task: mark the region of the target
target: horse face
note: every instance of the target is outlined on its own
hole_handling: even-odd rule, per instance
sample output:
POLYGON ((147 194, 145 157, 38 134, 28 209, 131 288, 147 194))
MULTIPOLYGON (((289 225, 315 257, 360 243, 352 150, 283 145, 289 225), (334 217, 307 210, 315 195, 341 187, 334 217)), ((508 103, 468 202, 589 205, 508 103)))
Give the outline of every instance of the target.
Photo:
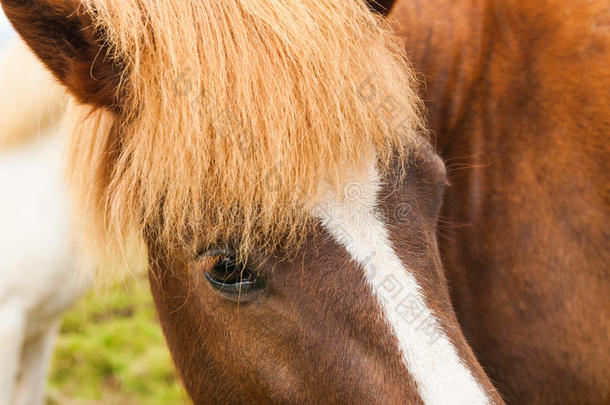
MULTIPOLYGON (((387 316, 388 309, 397 311, 403 322, 415 321, 409 290, 408 281, 383 266, 393 267, 396 258, 434 289, 430 301, 436 301, 443 284, 436 246, 435 225, 445 183, 444 166, 433 153, 425 153, 410 167, 402 180, 388 179, 374 202, 379 223, 371 223, 365 212, 352 223, 340 215, 333 222, 327 217, 321 217, 320 224, 290 260, 279 260, 272 254, 261 252, 253 254, 252 263, 235 263, 231 252, 224 250, 206 251, 196 258, 162 254, 162 250, 150 244, 151 285, 166 337, 174 359, 189 392, 196 403, 328 403, 356 401, 360 403, 415 403, 419 401, 414 381, 404 365, 396 332, 396 316, 387 316), (363 252, 354 253, 354 247, 336 235, 338 228, 358 239, 358 227, 374 230, 381 223, 390 231, 385 235, 372 235, 373 242, 390 247, 368 245, 371 234, 354 243, 363 252), (388 305, 382 306, 381 300, 390 300, 388 305)), ((434 345, 434 330, 424 330, 430 335, 429 344, 434 345)), ((364 196, 359 196, 361 201, 351 201, 355 204, 369 204, 364 196)), ((328 211, 342 209, 342 204, 324 208, 328 211)))
MULTIPOLYGON (((196 403, 396 403, 491 403, 486 393, 494 391, 463 338, 449 302, 438 256, 435 229, 445 178, 444 166, 432 152, 423 150, 411 160, 404 174, 380 178, 372 161, 369 170, 355 176, 341 197, 330 192, 311 212, 311 220, 317 223, 296 251, 280 252, 252 249, 249 263, 234 263, 231 250, 206 250, 196 257, 189 256, 184 248, 175 250, 158 239, 160 219, 146 229, 152 290, 170 350, 187 388, 196 403)), ((81 0, 40 0, 36 1, 0 0, 11 22, 38 56, 79 101, 94 106, 125 124, 138 117, 140 104, 131 104, 132 111, 125 108, 124 66, 134 55, 117 56, 91 17, 105 10, 105 2, 95 2, 84 8, 81 0)), ((90 155, 76 144, 73 151, 81 157, 97 155, 101 160, 85 166, 87 178, 104 185, 110 172, 123 173, 108 163, 122 143, 107 130, 103 138, 86 144, 93 149, 90 155)), ((390 49, 390 37, 387 44, 372 47, 377 51, 382 50, 400 78, 403 58, 390 49)), ((382 131, 388 124, 368 107, 357 118, 377 117, 366 127, 382 131)), ((339 15, 336 19, 346 34, 353 31, 351 16, 339 15)), ((156 161, 175 163, 161 146, 152 150, 164 155, 156 161)), ((160 196, 172 195, 162 187, 151 209, 158 213, 160 196)), ((397 81, 387 76, 386 90, 394 95, 397 81)), ((327 0, 324 13, 338 12, 334 2, 327 0)), ((150 171, 148 163, 137 170, 138 177, 150 171)), ((80 194, 102 198, 107 194, 96 191, 80 194)), ((145 153, 140 158, 147 163, 156 162, 145 153)), ((386 35, 385 31, 375 28, 370 35, 386 35)), ((149 183, 136 180, 125 187, 149 183)), ((99 124, 103 127, 106 115, 99 115, 99 124)), ((328 151, 325 144, 311 150, 328 151)), ((380 144, 372 139, 362 147, 380 144)), ((179 159, 183 148, 173 148, 179 159)), ((132 162, 128 152, 121 161, 132 162)), ((184 2, 189 8, 201 2, 184 2)), ((134 194, 134 201, 147 194, 134 194)), ((327 141, 325 132, 317 139, 327 141)), ((149 47, 159 45, 152 38, 149 47)), ((354 100, 354 109, 363 104, 354 100)), ((193 200, 184 197, 179 204, 193 200)), ((369 60, 371 52, 362 52, 369 60)), ((161 185, 173 184, 171 179, 161 185)))

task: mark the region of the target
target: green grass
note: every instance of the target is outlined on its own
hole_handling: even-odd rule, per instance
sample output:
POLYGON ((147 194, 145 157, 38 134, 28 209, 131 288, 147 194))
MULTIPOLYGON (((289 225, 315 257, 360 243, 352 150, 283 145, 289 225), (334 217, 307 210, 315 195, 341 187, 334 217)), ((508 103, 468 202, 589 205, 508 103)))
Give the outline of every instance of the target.
POLYGON ((146 278, 140 277, 134 280, 118 284, 101 293, 90 293, 64 316, 63 322, 48 382, 48 405, 54 405, 128 405, 189 404, 188 399, 176 375, 156 317, 146 278))

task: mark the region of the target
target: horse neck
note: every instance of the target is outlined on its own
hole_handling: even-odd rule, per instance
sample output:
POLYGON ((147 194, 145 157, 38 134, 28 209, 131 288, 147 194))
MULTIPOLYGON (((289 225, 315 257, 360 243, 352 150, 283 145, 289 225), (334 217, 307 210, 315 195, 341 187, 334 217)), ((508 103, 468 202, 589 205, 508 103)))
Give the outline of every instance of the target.
POLYGON ((408 54, 417 71, 425 75, 426 82, 423 97, 427 101, 429 124, 437 138, 435 143, 447 164, 451 185, 448 189, 442 216, 453 224, 468 224, 467 229, 449 229, 441 244, 450 279, 461 279, 451 272, 467 273, 478 268, 493 269, 496 275, 518 269, 524 274, 536 274, 543 279, 560 278, 573 273, 574 263, 578 263, 580 283, 593 286, 602 274, 610 257, 603 243, 610 236, 602 224, 609 222, 607 175, 610 170, 610 147, 605 139, 610 130, 606 107, 610 104, 608 66, 610 62, 607 9, 601 1, 584 4, 563 0, 553 2, 466 0, 450 3, 446 0, 399 0, 389 17, 397 29, 406 36, 408 54))
MULTIPOLYGON (((563 182, 567 177, 588 185, 586 189, 575 188, 567 197, 592 203, 601 212, 604 199, 600 194, 608 167, 608 146, 604 139, 610 128, 606 112, 610 99, 607 90, 610 80, 606 72, 610 57, 606 50, 610 45, 610 37, 602 33, 607 27, 607 16, 601 4, 582 7, 567 0, 563 0, 559 11, 557 2, 465 0, 447 4, 447 0, 398 0, 389 17, 399 31, 406 36, 408 54, 418 72, 425 74, 426 84, 423 96, 429 112, 429 124, 435 136, 438 150, 448 162, 450 177, 454 163, 472 168, 493 166, 494 178, 482 176, 480 170, 468 170, 472 190, 469 197, 477 203, 483 196, 479 189, 501 183, 506 193, 513 193, 519 190, 507 190, 505 185, 513 183, 516 188, 531 185, 548 193, 563 194, 563 182), (528 176, 517 182, 512 177, 515 172, 528 176), (524 174, 526 168, 539 174, 524 174), (564 21, 568 12, 571 17, 569 24, 564 21), (565 54, 574 62, 566 61, 565 54)), ((473 216, 481 216, 477 204, 473 204, 473 216)), ((583 209, 577 204, 572 204, 573 209, 583 209)))
POLYGON ((436 137, 437 149, 446 157, 453 157, 453 144, 466 142, 470 153, 482 152, 523 155, 524 150, 533 150, 536 146, 532 138, 548 147, 565 147, 561 152, 575 155, 594 148, 606 151, 602 134, 609 127, 604 108, 608 102, 607 87, 610 77, 602 76, 609 58, 606 48, 610 43, 607 33, 607 10, 599 10, 603 4, 586 8, 567 0, 534 2, 519 0, 508 2, 489 0, 397 0, 389 18, 398 32, 406 38, 408 57, 425 80, 423 95, 429 115, 429 125, 436 137), (583 132, 583 139, 575 135, 562 140, 571 143, 569 148, 553 142, 558 136, 558 126, 569 127, 573 134, 583 132), (566 53, 586 46, 590 48, 571 58, 580 61, 570 65, 555 48, 560 48, 566 53), (551 128, 538 114, 542 111, 558 120, 551 128), (507 142, 519 141, 519 135, 528 145, 506 149, 507 142), (578 97, 589 97, 587 116, 579 113, 587 106, 578 97), (575 22, 571 25, 563 23, 568 13, 575 22), (527 128, 517 126, 514 121, 527 121, 527 128), (565 78, 574 76, 578 83, 568 83, 565 78), (601 34, 602 38, 595 37, 596 32, 586 32, 589 27, 601 34), (588 126, 578 131, 579 124, 588 126))
POLYGON ((446 0, 397 0, 390 14, 389 20, 400 34, 406 38, 407 53, 417 72, 425 75, 426 82, 423 96, 429 113, 429 124, 435 134, 444 134, 454 126, 468 101, 467 97, 472 88, 475 78, 483 74, 485 68, 486 44, 485 19, 479 18, 486 13, 485 0, 472 0, 453 2, 449 5, 446 0))

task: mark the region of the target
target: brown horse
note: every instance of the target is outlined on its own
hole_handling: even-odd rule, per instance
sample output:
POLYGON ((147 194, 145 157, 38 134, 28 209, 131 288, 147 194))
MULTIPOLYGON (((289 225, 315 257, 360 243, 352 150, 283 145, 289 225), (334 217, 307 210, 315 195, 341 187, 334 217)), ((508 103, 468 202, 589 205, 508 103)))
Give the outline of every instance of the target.
POLYGON ((440 246, 455 309, 466 336, 486 371, 507 402, 523 404, 575 403, 610 404, 610 248, 610 178, 610 3, 606 0, 576 2, 569 0, 522 1, 480 0, 398 0, 389 16, 396 29, 407 38, 408 55, 425 78, 424 94, 438 151, 448 163, 450 183, 441 216, 447 225, 441 233, 440 246))
POLYGON ((437 248, 436 224, 446 180, 443 163, 431 150, 422 130, 412 78, 400 43, 383 18, 370 12, 363 1, 301 0, 286 3, 273 0, 185 1, 176 2, 107 0, 2 0, 2 6, 14 26, 41 59, 83 106, 74 106, 72 114, 82 113, 74 131, 68 166, 76 203, 85 218, 94 218, 92 232, 100 246, 115 239, 121 247, 131 238, 142 238, 148 246, 152 290, 172 355, 188 390, 195 403, 275 403, 482 404, 503 403, 465 342, 450 303, 437 248))
MULTIPOLYGON (((74 174, 77 201, 98 220, 99 234, 142 237, 149 247, 152 288, 169 346, 190 394, 197 403, 503 403, 467 345, 452 311, 437 250, 435 231, 445 177, 443 166, 421 136, 409 72, 383 23, 356 0, 337 5, 330 1, 294 1, 288 6, 269 0, 176 3, 95 1, 2 1, 8 16, 32 48, 79 100, 95 107, 74 138, 70 167, 74 174)), ((445 242, 456 308, 495 378, 506 387, 510 399, 552 399, 558 390, 551 381, 538 392, 531 390, 532 362, 544 350, 518 328, 531 328, 527 304, 551 306, 549 297, 557 283, 580 288, 582 279, 543 278, 574 261, 573 250, 604 280, 600 236, 592 235, 593 225, 576 240, 548 231, 557 225, 575 233, 575 223, 563 219, 551 224, 554 205, 532 208, 533 220, 509 204, 542 203, 519 176, 533 176, 537 193, 544 195, 544 183, 559 187, 555 176, 537 176, 534 163, 548 165, 523 135, 538 130, 556 144, 554 124, 530 113, 497 121, 524 103, 524 90, 516 94, 515 80, 539 87, 541 100, 528 101, 545 112, 579 104, 557 103, 553 97, 570 93, 553 81, 547 89, 539 72, 519 76, 536 63, 502 53, 500 69, 511 81, 479 82, 479 68, 490 78, 495 20, 497 8, 482 4, 480 9, 452 2, 453 19, 437 16, 442 7, 429 8, 405 1, 394 8, 395 24, 406 32, 419 69, 437 81, 429 84, 431 123, 442 149, 462 158, 487 141, 492 164, 508 149, 513 154, 502 177, 481 181, 483 167, 473 171, 479 178, 454 179, 445 217, 468 224, 470 234, 445 242), (470 37, 455 35, 444 24, 473 31, 478 41, 472 49, 464 48, 470 37), (507 240, 487 238, 488 233, 502 226, 507 240), (514 109, 496 103, 493 91, 500 91, 514 109), (502 274, 504 260, 510 264, 509 277, 502 274), (509 142, 497 135, 521 134, 509 142), (516 330, 494 335, 513 324, 516 330), (499 210, 505 223, 493 217, 499 210), (557 263, 557 269, 538 268, 557 263)), ((535 333, 564 332, 588 338, 587 350, 599 348, 588 329, 566 331, 571 312, 585 297, 600 308, 599 296, 571 292, 570 296, 534 326, 535 333)), ((556 110, 559 127, 604 132, 605 94, 599 96, 580 122, 574 110, 556 110)), ((561 364, 583 366, 582 386, 596 385, 590 395, 604 395, 595 381, 605 372, 580 351, 577 357, 561 364)), ((571 152, 578 156, 595 141, 581 139, 571 152)), ((549 376, 550 362, 540 366, 540 379, 549 376)), ((567 154, 563 163, 572 170, 579 165, 567 154)), ((599 198, 582 193, 584 204, 594 204, 599 198)), ((577 217, 586 228, 591 215, 577 217)), ((560 215, 569 207, 557 199, 560 215)), ((603 33, 604 19, 592 25, 603 33)), ((568 356, 559 343, 554 353, 568 356)), ((607 311, 598 311, 603 326, 607 311)))

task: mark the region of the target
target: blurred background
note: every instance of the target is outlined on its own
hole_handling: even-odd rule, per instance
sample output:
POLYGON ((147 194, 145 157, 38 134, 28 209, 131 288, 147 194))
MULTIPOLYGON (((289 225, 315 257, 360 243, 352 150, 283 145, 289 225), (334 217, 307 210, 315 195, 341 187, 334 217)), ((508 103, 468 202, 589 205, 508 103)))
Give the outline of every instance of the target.
POLYGON ((64 315, 47 383, 47 404, 67 405, 96 404, 128 405, 143 404, 188 404, 187 398, 176 375, 158 323, 145 276, 138 276, 102 289, 92 291, 64 315))
MULTIPOLYGON (((63 314, 46 384, 46 403, 67 405, 96 404, 128 405, 137 404, 187 404, 188 400, 176 375, 158 323, 149 290, 145 272, 140 270, 118 281, 105 280, 103 288, 95 285, 63 314)), ((17 38, 4 15, 0 13, 0 55, 15 42, 17 38)), ((10 229, 0 226, 0 233, 10 233, 10 229)), ((7 151, 0 149, 0 160, 7 151)), ((14 97, 12 103, 19 103, 19 97, 14 97)), ((2 94, 1 98, 10 98, 10 94, 2 94)), ((4 58, 0 56, 0 62, 4 62, 4 58)), ((8 270, 0 268, 0 272, 8 270)))

